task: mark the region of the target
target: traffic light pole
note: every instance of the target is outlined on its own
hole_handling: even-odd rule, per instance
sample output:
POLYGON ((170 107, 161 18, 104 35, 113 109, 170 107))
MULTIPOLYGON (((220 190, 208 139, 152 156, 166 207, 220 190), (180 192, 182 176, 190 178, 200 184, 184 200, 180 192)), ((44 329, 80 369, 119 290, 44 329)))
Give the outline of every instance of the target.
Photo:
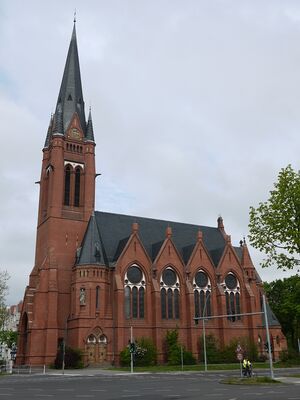
MULTIPOLYGON (((193 318, 196 324, 198 320, 202 320, 203 322, 203 326, 204 334, 205 336, 205 326, 204 319, 210 320, 208 319, 235 317, 245 316, 260 315, 264 314, 265 322, 266 335, 268 344, 269 359, 270 371, 270 375, 271 379, 274 379, 273 363, 272 356, 272 352, 270 338, 268 320, 265 295, 263 295, 263 311, 259 312, 245 313, 231 314, 215 315, 211 316, 195 317, 193 318)), ((203 342, 204 347, 205 367, 205 371, 207 370, 206 343, 204 339, 204 344, 203 342)))

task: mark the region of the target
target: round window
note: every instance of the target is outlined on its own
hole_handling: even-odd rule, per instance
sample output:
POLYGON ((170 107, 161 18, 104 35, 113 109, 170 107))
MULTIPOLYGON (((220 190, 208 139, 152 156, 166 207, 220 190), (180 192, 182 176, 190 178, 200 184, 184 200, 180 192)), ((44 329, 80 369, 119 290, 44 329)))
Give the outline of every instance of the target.
POLYGON ((174 271, 172 269, 168 268, 164 270, 162 277, 164 284, 168 286, 173 286, 176 282, 176 275, 174 271))
POLYGON ((127 271, 127 276, 128 280, 132 283, 135 284, 139 283, 142 279, 142 273, 139 267, 137 266, 131 266, 127 271))
POLYGON ((203 288, 207 286, 208 282, 208 278, 206 274, 202 271, 198 271, 195 277, 195 281, 197 286, 201 288, 203 288))
POLYGON ((228 274, 225 279, 225 283, 228 289, 235 289, 237 286, 237 281, 236 277, 232 274, 228 274))

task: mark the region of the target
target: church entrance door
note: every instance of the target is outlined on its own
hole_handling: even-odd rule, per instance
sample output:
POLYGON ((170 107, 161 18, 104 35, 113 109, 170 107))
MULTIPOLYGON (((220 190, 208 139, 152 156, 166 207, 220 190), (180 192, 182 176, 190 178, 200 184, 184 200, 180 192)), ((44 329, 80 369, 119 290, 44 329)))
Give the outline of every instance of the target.
POLYGON ((102 336, 97 337, 93 334, 92 334, 88 337, 87 342, 87 361, 89 365, 100 365, 105 363, 107 359, 107 339, 105 335, 100 335, 102 336))

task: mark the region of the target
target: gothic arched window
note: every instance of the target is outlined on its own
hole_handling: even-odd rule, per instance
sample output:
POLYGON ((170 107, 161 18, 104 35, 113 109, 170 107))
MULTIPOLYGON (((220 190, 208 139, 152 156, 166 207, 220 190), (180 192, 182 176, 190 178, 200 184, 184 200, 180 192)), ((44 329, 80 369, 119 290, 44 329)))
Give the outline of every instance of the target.
POLYGON ((81 170, 78 166, 75 171, 75 183, 74 200, 74 206, 79 207, 80 203, 80 193, 81 175, 81 170))
POLYGON ((211 316, 211 286, 209 278, 207 274, 202 270, 198 270, 194 277, 193 281, 194 293, 194 299, 195 317, 211 316))
POLYGON ((124 286, 125 308, 125 316, 127 319, 132 318, 144 318, 145 312, 145 300, 144 302, 146 284, 144 275, 140 267, 135 264, 129 267, 125 275, 124 286))
POLYGON ((98 285, 96 288, 96 309, 97 311, 100 307, 100 288, 98 285))
POLYGON ((70 191, 71 173, 71 169, 69 165, 65 167, 65 182, 64 199, 64 205, 70 206, 70 191))
POLYGON ((241 316, 239 315, 234 315, 237 314, 241 314, 240 295, 240 286, 238 281, 236 277, 233 273, 229 272, 225 278, 223 285, 225 291, 226 301, 226 314, 228 315, 228 319, 233 322, 237 320, 241 320, 241 316))
POLYGON ((179 319, 180 315, 180 298, 179 287, 180 287, 178 278, 176 273, 170 266, 164 269, 162 274, 160 283, 161 287, 161 315, 162 319, 179 319))

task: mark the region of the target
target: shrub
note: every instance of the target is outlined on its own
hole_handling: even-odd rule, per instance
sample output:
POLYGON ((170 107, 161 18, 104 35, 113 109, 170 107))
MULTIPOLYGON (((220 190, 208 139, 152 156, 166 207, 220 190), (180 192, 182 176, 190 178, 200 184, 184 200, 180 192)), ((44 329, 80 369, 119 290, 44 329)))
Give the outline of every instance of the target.
POLYGON ((195 364, 196 360, 190 351, 187 351, 183 346, 178 343, 178 331, 179 330, 175 329, 170 331, 168 329, 166 336, 166 349, 167 363, 170 365, 180 365, 182 362, 182 357, 183 359, 183 363, 187 365, 195 364))
MULTIPOLYGON (((136 350, 134 356, 134 365, 139 366, 144 366, 155 365, 156 363, 157 352, 154 344, 151 339, 143 337, 136 340, 136 350)), ((120 352, 120 363, 122 366, 126 366, 130 365, 131 359, 131 354, 129 350, 129 346, 125 346, 127 347, 120 352)))
MULTIPOLYGON (((65 351, 65 367, 66 369, 71 368, 75 368, 75 369, 79 368, 83 368, 82 353, 80 349, 74 349, 66 346, 65 351)), ((63 350, 64 349, 60 348, 57 353, 56 358, 54 363, 54 367, 57 369, 61 369, 62 367, 63 355, 63 350)))
MULTIPOLYGON (((218 363, 222 362, 222 359, 220 359, 220 350, 218 341, 213 334, 209 334, 205 336, 206 342, 206 349, 207 361, 211 363, 218 363)), ((203 336, 202 335, 199 339, 200 355, 200 361, 204 362, 203 338, 203 336)))

